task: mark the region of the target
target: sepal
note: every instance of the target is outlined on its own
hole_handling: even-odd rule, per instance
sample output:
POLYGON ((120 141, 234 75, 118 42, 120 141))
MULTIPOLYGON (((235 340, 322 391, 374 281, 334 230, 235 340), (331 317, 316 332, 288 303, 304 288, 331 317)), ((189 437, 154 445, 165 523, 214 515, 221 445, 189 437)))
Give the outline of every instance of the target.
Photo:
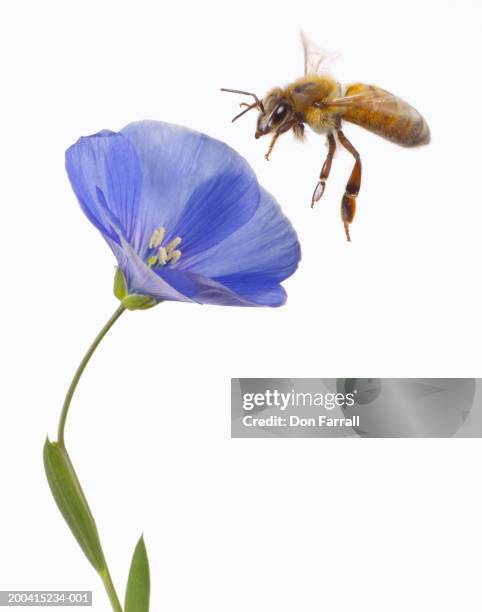
POLYGON ((124 307, 129 310, 144 310, 155 306, 158 302, 150 296, 138 294, 129 294, 127 286, 127 282, 124 274, 121 268, 117 266, 115 274, 113 290, 115 295, 121 302, 124 307))
POLYGON ((150 296, 143 295, 137 294, 127 294, 121 301, 122 305, 129 310, 143 310, 148 309, 154 306, 158 303, 155 299, 150 296))
POLYGON ((128 294, 126 278, 122 270, 118 266, 115 273, 113 289, 115 297, 122 301, 128 294))

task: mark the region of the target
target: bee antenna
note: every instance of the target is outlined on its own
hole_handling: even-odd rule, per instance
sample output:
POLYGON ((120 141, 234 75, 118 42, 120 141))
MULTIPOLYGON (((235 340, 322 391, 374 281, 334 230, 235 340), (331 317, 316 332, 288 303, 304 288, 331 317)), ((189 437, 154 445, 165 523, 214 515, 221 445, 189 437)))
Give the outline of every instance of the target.
POLYGON ((232 119, 232 123, 234 122, 250 110, 258 106, 257 102, 252 103, 254 104, 248 105, 243 104, 243 106, 246 106, 246 108, 232 119))
POLYGON ((221 88, 220 90, 225 92, 234 93, 251 96, 254 98, 255 102, 254 104, 233 119, 233 121, 240 117, 243 114, 252 108, 256 107, 256 106, 260 109, 263 114, 265 114, 265 110, 262 102, 255 93, 240 90, 221 88))

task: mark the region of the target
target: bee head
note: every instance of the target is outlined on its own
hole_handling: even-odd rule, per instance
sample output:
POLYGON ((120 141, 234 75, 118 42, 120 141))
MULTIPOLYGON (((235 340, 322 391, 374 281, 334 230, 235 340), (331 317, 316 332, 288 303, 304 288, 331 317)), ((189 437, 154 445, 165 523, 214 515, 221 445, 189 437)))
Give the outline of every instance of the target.
POLYGON ((281 95, 279 89, 269 93, 263 101, 263 110, 260 109, 257 121, 257 126, 255 134, 255 138, 274 132, 282 133, 290 128, 294 111, 289 101, 281 95))
POLYGON ((259 110, 255 135, 256 138, 273 132, 280 134, 290 129, 293 125, 294 110, 287 98, 283 96, 283 91, 278 88, 271 90, 262 101, 253 93, 241 90, 221 88, 221 91, 252 96, 254 100, 253 104, 241 103, 245 108, 232 119, 233 122, 241 117, 250 110, 255 109, 259 110))

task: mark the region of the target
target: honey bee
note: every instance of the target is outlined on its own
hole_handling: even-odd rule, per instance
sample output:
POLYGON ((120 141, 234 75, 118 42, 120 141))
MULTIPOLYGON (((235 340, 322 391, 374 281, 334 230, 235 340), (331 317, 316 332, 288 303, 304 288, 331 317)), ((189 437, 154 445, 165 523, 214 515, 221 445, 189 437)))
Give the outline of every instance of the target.
POLYGON ((377 86, 360 83, 354 83, 343 86, 330 76, 327 67, 336 56, 319 48, 301 32, 304 55, 304 76, 283 88, 275 87, 261 100, 252 92, 221 88, 224 91, 252 96, 255 101, 251 104, 242 103, 246 108, 232 119, 233 123, 251 109, 259 109, 255 138, 270 134, 274 135, 264 158, 268 159, 279 136, 291 130, 297 138, 303 139, 306 124, 316 133, 326 135, 328 150, 311 201, 311 208, 322 198, 330 172, 337 141, 354 156, 355 162, 342 199, 341 216, 347 240, 351 241, 349 227, 355 217, 356 199, 360 190, 362 167, 359 153, 341 130, 343 120, 358 125, 400 146, 413 147, 428 144, 430 140, 430 130, 425 120, 417 110, 402 99, 377 86))

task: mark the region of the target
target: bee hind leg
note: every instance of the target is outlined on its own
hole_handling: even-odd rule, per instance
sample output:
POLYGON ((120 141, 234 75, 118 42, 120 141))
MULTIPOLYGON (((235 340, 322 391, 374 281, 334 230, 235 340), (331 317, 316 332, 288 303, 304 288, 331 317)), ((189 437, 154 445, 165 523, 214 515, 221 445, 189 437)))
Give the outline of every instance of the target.
POLYGON ((326 182, 329 176, 331 170, 332 162, 336 148, 336 142, 332 132, 327 135, 328 150, 326 158, 323 164, 319 179, 312 196, 311 207, 312 209, 314 207, 315 203, 319 201, 324 193, 326 182))
POLYGON ((352 154, 355 159, 355 163, 349 179, 346 186, 341 206, 341 215, 344 226, 347 241, 351 241, 349 227, 354 218, 356 209, 356 199, 359 193, 361 181, 361 173, 362 169, 360 156, 358 152, 344 134, 341 130, 337 130, 338 141, 352 154))

